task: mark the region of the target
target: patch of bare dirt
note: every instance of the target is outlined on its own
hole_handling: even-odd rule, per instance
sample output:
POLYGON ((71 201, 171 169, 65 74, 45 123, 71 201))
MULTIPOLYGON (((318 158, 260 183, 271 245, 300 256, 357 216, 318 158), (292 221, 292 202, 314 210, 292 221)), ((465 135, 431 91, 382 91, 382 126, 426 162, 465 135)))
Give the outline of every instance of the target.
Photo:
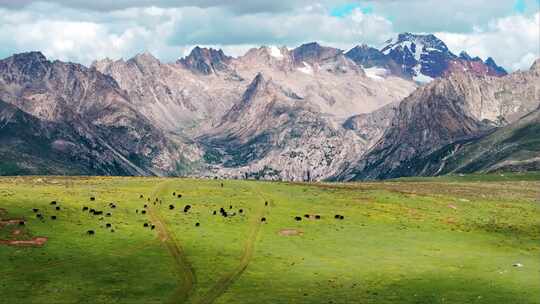
POLYGON ((450 217, 443 219, 442 222, 448 225, 457 225, 457 221, 456 219, 452 217, 450 217))
POLYGON ((4 227, 5 226, 12 225, 16 225, 20 223, 25 221, 22 219, 9 219, 11 220, 6 220, 0 221, 0 228, 4 227))
POLYGON ((279 234, 283 236, 302 236, 304 234, 303 231, 296 229, 283 229, 279 231, 279 234))
POLYGON ((0 244, 11 246, 26 247, 41 247, 48 241, 48 237, 35 237, 29 240, 0 240, 0 244))

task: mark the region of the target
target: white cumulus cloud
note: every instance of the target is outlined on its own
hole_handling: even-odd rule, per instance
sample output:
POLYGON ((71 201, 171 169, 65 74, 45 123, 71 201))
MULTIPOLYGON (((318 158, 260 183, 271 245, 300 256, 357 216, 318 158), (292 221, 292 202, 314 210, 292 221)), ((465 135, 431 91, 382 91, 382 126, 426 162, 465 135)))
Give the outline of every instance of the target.
POLYGON ((484 27, 476 27, 474 31, 470 33, 454 33, 442 32, 435 34, 447 43, 450 49, 456 52, 464 50, 471 54, 482 58, 493 57, 497 63, 511 70, 524 69, 528 69, 536 58, 540 58, 540 11, 534 15, 529 17, 519 15, 515 15, 494 20, 484 27))

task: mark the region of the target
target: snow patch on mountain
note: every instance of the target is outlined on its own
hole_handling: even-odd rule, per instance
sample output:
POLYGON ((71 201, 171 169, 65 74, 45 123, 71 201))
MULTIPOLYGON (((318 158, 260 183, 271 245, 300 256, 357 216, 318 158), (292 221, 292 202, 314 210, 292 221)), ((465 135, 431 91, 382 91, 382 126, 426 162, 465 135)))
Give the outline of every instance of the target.
POLYGON ((304 67, 300 67, 296 69, 301 72, 309 75, 313 75, 314 73, 313 67, 311 65, 304 61, 303 63, 304 67))
POLYGON ((368 77, 375 80, 380 80, 378 81, 384 80, 389 73, 390 72, 386 69, 377 67, 373 67, 369 68, 363 68, 366 75, 368 77))
POLYGON ((433 79, 433 78, 429 76, 425 75, 421 72, 421 68, 422 68, 421 64, 419 64, 413 68, 414 73, 413 80, 420 83, 428 83, 434 80, 433 79))
POLYGON ((275 46, 271 46, 269 49, 270 55, 275 58, 279 60, 283 59, 284 57, 284 56, 279 48, 275 46))

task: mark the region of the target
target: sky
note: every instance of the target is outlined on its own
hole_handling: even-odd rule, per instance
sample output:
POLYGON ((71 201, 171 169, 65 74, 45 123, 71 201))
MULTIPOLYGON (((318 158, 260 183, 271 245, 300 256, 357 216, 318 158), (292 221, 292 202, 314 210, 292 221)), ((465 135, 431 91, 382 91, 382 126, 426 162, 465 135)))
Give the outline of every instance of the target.
POLYGON ((463 50, 485 59, 490 56, 508 70, 528 69, 534 60, 540 56, 540 0, 382 0, 360 1, 334 0, 135 0, 62 0, 44 1, 22 0, 0 0, 0 58, 16 53, 35 50, 43 52, 48 58, 89 64, 97 58, 126 59, 143 52, 150 52, 164 62, 171 62, 186 55, 196 45, 221 48, 229 55, 240 56, 250 48, 265 45, 286 46, 292 48, 304 43, 314 41, 346 50, 362 43, 379 48, 385 41, 401 32, 433 33, 444 41, 455 54, 463 50))

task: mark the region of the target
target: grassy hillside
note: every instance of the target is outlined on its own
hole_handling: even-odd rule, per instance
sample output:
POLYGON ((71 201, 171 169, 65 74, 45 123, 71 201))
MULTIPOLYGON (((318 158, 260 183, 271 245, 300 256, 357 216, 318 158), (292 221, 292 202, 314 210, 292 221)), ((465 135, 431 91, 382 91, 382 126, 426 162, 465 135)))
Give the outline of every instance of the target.
POLYGON ((47 243, 40 247, 9 246, 0 242, 0 302, 11 303, 387 303, 540 303, 540 180, 538 174, 480 177, 455 176, 444 178, 397 180, 381 183, 335 184, 297 184, 239 181, 144 178, 13 177, 0 178, 0 240, 26 240, 36 237, 48 237, 47 243), (85 206, 105 212, 103 216, 95 216, 81 210, 85 206), (222 217, 218 214, 221 207, 235 216, 222 217), (19 226, 18 221, 8 224, 7 219, 27 220, 25 226, 19 226), (44 219, 38 219, 31 208, 38 208, 44 219), (155 226, 155 230, 143 227, 144 222, 155 226), (344 215, 344 220, 334 219, 335 214, 344 215), (192 208, 185 214, 185 205, 192 208))

